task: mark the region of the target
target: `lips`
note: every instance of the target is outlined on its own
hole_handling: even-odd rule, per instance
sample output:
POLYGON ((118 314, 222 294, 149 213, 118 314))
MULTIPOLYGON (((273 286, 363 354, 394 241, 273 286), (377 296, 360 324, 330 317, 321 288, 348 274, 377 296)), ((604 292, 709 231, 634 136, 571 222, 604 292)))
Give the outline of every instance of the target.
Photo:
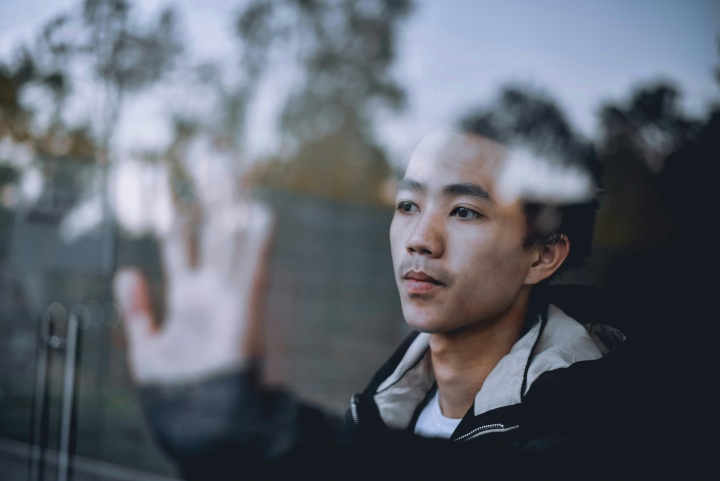
POLYGON ((405 279, 417 281, 428 282, 437 285, 444 285, 443 283, 429 275, 421 271, 414 271, 410 270, 404 277, 405 279))
POLYGON ((421 271, 415 271, 411 270, 406 273, 404 277, 405 286, 409 294, 428 294, 445 286, 445 284, 437 279, 421 271))

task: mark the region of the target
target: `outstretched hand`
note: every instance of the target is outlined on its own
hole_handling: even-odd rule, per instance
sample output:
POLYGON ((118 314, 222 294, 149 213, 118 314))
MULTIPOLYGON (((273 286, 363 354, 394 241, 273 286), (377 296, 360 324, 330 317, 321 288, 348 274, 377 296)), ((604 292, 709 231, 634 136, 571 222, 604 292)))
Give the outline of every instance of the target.
POLYGON ((250 358, 258 357, 262 352, 261 330, 259 325, 267 254, 273 231, 273 215, 268 207, 256 202, 246 202, 207 213, 200 221, 179 223, 160 241, 165 276, 166 302, 164 319, 159 320, 153 311, 148 282, 137 268, 127 267, 118 271, 113 280, 114 294, 123 314, 125 330, 128 338, 128 359, 134 380, 139 384, 187 382, 239 367, 250 358))

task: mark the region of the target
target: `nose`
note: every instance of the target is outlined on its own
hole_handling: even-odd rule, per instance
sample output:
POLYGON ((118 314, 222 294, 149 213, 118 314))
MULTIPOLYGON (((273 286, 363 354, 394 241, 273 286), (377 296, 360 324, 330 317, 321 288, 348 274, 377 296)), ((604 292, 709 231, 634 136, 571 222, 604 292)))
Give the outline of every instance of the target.
POLYGON ((406 250, 410 253, 415 253, 435 258, 442 256, 444 249, 445 239, 442 219, 428 213, 416 215, 406 242, 406 250))

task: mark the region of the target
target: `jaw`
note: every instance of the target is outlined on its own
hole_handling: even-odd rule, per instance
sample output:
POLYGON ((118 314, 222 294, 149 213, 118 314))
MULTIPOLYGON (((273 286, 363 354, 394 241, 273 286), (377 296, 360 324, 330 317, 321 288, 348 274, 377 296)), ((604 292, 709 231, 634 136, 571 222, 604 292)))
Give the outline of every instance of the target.
POLYGON ((492 297, 469 304, 464 304, 457 299, 469 298, 469 295, 458 295, 444 288, 431 295, 410 295, 406 292, 401 292, 401 302, 404 318, 409 327, 417 331, 433 334, 444 334, 451 335, 469 330, 491 331, 500 330, 519 331, 524 324, 532 286, 524 285, 513 295, 504 299, 500 299, 492 297))

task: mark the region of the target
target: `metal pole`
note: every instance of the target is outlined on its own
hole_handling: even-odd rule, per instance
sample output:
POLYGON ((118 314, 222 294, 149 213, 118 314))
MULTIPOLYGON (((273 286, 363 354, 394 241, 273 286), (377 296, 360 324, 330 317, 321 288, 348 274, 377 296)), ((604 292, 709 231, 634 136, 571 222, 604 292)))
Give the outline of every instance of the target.
POLYGON ((44 459, 43 453, 47 443, 48 403, 48 374, 50 359, 48 352, 51 348, 49 342, 53 333, 53 325, 50 313, 46 311, 40 318, 38 329, 38 349, 36 361, 35 386, 31 420, 32 424, 31 431, 31 447, 29 477, 29 481, 41 481, 43 477, 44 459))
POLYGON ((78 346, 78 328, 79 326, 78 317, 75 313, 71 313, 69 318, 66 338, 65 361, 64 365, 63 388, 61 412, 61 424, 60 441, 58 459, 58 481, 68 481, 70 472, 71 440, 71 433, 73 429, 73 416, 75 397, 75 381, 78 346))

